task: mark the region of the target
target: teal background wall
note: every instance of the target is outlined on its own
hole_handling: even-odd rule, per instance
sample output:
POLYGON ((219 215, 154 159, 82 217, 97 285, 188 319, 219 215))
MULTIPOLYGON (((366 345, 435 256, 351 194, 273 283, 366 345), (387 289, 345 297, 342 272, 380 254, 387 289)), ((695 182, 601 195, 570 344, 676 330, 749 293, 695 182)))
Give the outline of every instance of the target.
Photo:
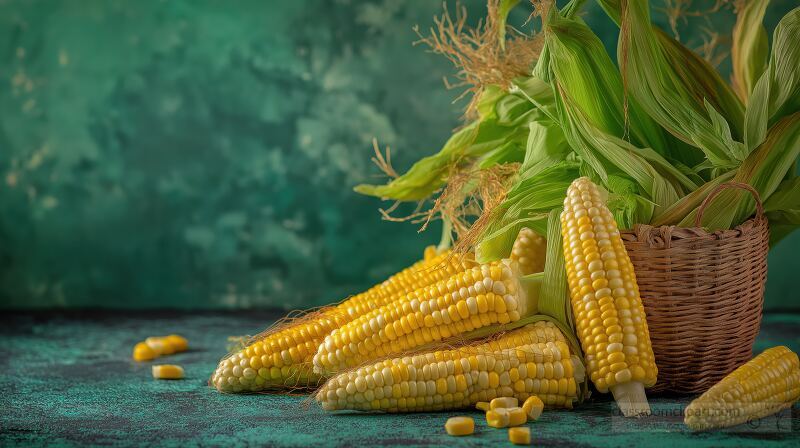
MULTIPOLYGON (((125 1, 103 0, 60 1, 0 0, 0 307, 230 307, 271 306, 289 309, 324 304, 368 286, 419 257, 423 246, 438 239, 437 227, 419 237, 413 225, 382 222, 376 210, 380 202, 354 194, 350 188, 376 174, 370 162, 372 137, 392 146, 396 167, 405 170, 414 159, 437 150, 458 122, 461 104, 450 104, 457 93, 443 88, 441 77, 452 73, 446 60, 413 46, 415 23, 427 28, 441 8, 441 1, 347 0, 278 2, 252 1, 125 1)), ((795 233, 771 254, 767 304, 774 309, 799 306, 793 275, 799 270, 800 234, 795 233)), ((584 16, 613 51, 617 31, 595 5, 584 16)), ((767 19, 770 30, 796 2, 774 0, 767 19)), ((700 42, 698 18, 682 25, 686 40, 700 42)), ((484 2, 466 0, 474 20, 484 14, 484 2)), ((733 22, 732 14, 714 15, 715 24, 726 31, 733 22)), ((529 13, 521 7, 511 22, 521 24, 529 13)))

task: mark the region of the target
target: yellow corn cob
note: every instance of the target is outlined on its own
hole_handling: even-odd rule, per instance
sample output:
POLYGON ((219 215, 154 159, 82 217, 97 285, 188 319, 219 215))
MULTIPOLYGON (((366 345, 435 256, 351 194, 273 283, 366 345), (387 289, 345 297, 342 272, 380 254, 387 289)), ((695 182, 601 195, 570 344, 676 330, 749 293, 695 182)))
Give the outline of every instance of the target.
MULTIPOLYGON (((329 375, 344 369, 354 367, 375 359, 408 351, 425 344, 438 341, 483 327, 506 324, 537 313, 539 280, 522 281, 517 262, 510 258, 486 264, 473 266, 448 278, 418 289, 381 307, 367 312, 331 332, 319 346, 313 358, 314 370, 317 374, 329 375)), ((517 259, 536 260, 544 257, 538 244, 533 244, 536 234, 524 227, 518 235, 514 245, 517 259)))
POLYGON ((694 430, 704 430, 732 426, 768 416, 790 407, 800 398, 800 366, 797 355, 784 346, 777 346, 766 350, 758 356, 738 368, 691 403, 685 410, 685 424, 694 430))
POLYGON ((512 248, 512 252, 509 258, 517 262, 522 275, 527 275, 544 271, 547 244, 546 239, 529 228, 522 228, 519 233, 512 248))
POLYGON ((311 360, 323 338, 333 330, 344 325, 362 314, 391 302, 420 287, 424 287, 446 278, 475 264, 472 253, 457 258, 448 251, 437 255, 433 247, 425 248, 424 259, 364 292, 354 296, 336 306, 329 307, 251 341, 248 345, 220 362, 210 381, 218 390, 226 392, 255 391, 279 388, 317 386, 321 376, 312 373, 311 360))
POLYGON ((578 357, 572 355, 563 335, 551 322, 541 321, 511 331, 492 341, 448 350, 433 351, 385 360, 334 376, 316 393, 316 400, 327 410, 349 410, 400 412, 425 411, 465 408, 500 397, 513 397, 523 401, 532 395, 537 395, 550 407, 571 407, 581 394, 584 370, 578 357))
POLYGON ((633 267, 622 242, 614 218, 601 197, 599 189, 586 177, 575 180, 568 189, 561 218, 564 255, 573 312, 589 375, 596 388, 605 394, 610 389, 624 415, 650 414, 644 389, 655 384, 657 372, 644 310, 640 296, 633 267))
POLYGON ((533 283, 531 287, 523 281, 518 271, 516 262, 506 259, 471 268, 448 279, 415 291, 402 298, 361 316, 330 333, 320 345, 313 359, 315 372, 332 373, 357 366, 374 359, 405 352, 429 343, 436 342, 480 328, 506 324, 537 313, 538 283, 533 283))

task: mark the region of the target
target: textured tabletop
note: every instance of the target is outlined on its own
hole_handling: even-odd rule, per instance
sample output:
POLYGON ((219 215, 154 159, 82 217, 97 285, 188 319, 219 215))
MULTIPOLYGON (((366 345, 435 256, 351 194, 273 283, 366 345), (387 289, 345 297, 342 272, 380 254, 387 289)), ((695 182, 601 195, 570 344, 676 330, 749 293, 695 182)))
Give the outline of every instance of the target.
MULTIPOLYGON (((279 316, 273 313, 85 312, 3 313, 0 325, 0 446, 82 445, 141 446, 372 446, 376 445, 437 446, 510 446, 506 431, 488 428, 479 412, 469 411, 397 415, 327 414, 301 396, 259 395, 222 395, 207 386, 207 379, 225 350, 228 336, 256 333, 279 316), (189 338, 191 348, 188 352, 160 359, 165 363, 178 363, 186 369, 186 379, 178 381, 156 381, 151 378, 149 362, 138 363, 129 359, 132 346, 149 335, 179 333, 189 338), (476 419, 476 435, 457 439, 446 435, 443 426, 447 416, 470 415, 476 419)), ((691 397, 652 396, 653 416, 642 419, 624 419, 614 414, 615 407, 607 396, 596 395, 573 411, 546 411, 539 421, 530 424, 534 445, 617 446, 763 446, 800 444, 800 410, 798 406, 773 418, 721 432, 695 434, 685 431, 680 413, 691 397)), ((767 314, 755 348, 756 352, 783 343, 794 350, 800 349, 800 314, 767 314)))

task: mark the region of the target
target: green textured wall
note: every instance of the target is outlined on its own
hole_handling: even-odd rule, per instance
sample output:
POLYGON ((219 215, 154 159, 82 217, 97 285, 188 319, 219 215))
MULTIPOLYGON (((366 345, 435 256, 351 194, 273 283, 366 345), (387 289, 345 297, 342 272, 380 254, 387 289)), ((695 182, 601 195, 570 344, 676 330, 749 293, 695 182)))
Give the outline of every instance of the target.
MULTIPOLYGON (((323 304, 366 286, 418 257, 423 245, 439 238, 435 228, 420 239, 412 225, 381 222, 377 213, 378 201, 351 193, 352 186, 376 174, 369 161, 373 136, 395 149, 395 165, 404 169, 417 157, 436 150, 457 123, 460 104, 450 104, 455 93, 444 90, 440 77, 451 72, 446 61, 412 46, 414 24, 428 25, 441 7, 440 1, 116 1, 108 0, 46 1, 0 0, 0 303, 0 307, 95 306, 132 307, 226 307, 271 306, 294 308, 323 304)), ((793 254, 800 248, 800 233, 779 245, 771 257, 768 305, 782 308, 798 303, 790 277, 800 266, 793 254)), ((596 6, 585 17, 613 49, 617 32, 596 6)), ((766 23, 771 27, 795 2, 775 0, 766 23)), ((466 1, 475 18, 483 12, 483 1, 466 1)), ((720 15, 718 24, 729 27, 733 16, 720 15)), ((520 23, 528 12, 519 10, 516 19, 520 23)))

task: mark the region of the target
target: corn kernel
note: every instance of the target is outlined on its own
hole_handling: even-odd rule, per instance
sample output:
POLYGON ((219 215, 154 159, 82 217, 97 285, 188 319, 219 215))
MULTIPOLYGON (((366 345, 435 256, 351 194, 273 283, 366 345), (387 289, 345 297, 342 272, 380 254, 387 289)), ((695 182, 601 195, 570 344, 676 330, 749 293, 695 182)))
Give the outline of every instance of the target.
POLYGON ((529 420, 534 421, 538 419, 541 414, 543 410, 544 404, 540 398, 536 396, 531 396, 523 403, 522 407, 525 411, 527 415, 529 420))
POLYGON ((152 374, 155 379, 182 379, 184 376, 184 370, 181 366, 175 365, 153 365, 152 368, 152 374))
POLYGON ((509 419, 508 426, 519 426, 525 424, 527 421, 527 415, 524 409, 520 407, 512 407, 506 409, 509 415, 509 419))
POLYGON ((510 408, 517 407, 519 402, 517 398, 513 397, 499 397, 492 400, 489 404, 489 409, 504 408, 510 408))
POLYGON ((526 427, 513 427, 509 429, 509 441, 516 445, 530 445, 531 439, 530 428, 526 427))
POLYGON ((471 417, 460 416, 458 417, 453 417, 448 419, 445 425, 446 432, 452 436, 461 436, 473 434, 474 430, 474 421, 471 417))
POLYGON ((154 359, 158 356, 146 343, 140 342, 135 345, 133 352, 133 359, 136 361, 146 361, 154 359))
POLYGON ((158 356, 167 355, 173 354, 175 351, 171 344, 169 344, 161 337, 152 336, 147 338, 145 342, 158 356))
MULTIPOLYGON (((478 345, 472 345, 402 357, 386 359, 365 365, 333 377, 317 392, 316 398, 325 410, 382 410, 388 412, 438 411, 475 406, 482 411, 499 411, 487 416, 487 420, 506 427, 510 422, 503 422, 503 413, 508 414, 508 410, 499 406, 516 407, 514 425, 527 421, 527 410, 519 407, 519 402, 538 394, 546 405, 569 408, 579 395, 576 385, 584 379, 585 371, 577 357, 572 356, 563 335, 552 322, 541 321, 509 332, 500 337, 478 345), (544 362, 555 363, 559 366, 559 379, 545 379, 544 362), (511 372, 515 372, 519 379, 511 386, 511 372), (496 409, 492 409, 492 400, 496 409)), ((248 374, 239 362, 228 363, 224 375, 248 380, 248 374)))
POLYGON ((487 424, 492 427, 497 428, 506 428, 509 424, 509 415, 508 411, 504 408, 495 408, 497 409, 492 409, 487 412, 486 415, 487 424))
POLYGON ((188 340, 180 335, 172 334, 163 338, 166 343, 170 344, 173 348, 175 352, 182 352, 188 350, 188 340))

